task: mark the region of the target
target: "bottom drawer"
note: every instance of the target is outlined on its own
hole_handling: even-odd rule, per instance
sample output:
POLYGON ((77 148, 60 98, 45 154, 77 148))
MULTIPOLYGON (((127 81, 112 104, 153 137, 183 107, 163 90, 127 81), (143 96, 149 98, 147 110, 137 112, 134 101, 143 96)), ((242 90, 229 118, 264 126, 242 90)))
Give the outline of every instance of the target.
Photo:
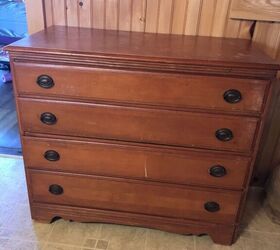
POLYGON ((121 211, 170 217, 182 218, 220 223, 234 223, 237 214, 242 192, 234 191, 225 191, 214 189, 188 188, 184 186, 154 183, 142 181, 130 181, 118 178, 111 178, 60 173, 35 170, 28 170, 28 174, 30 186, 29 186, 32 202, 38 202, 49 203, 110 210, 121 211))

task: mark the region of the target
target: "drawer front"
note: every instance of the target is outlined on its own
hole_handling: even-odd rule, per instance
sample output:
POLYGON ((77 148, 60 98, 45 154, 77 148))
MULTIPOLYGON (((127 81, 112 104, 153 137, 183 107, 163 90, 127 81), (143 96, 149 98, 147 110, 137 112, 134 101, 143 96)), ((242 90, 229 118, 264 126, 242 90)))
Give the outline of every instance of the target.
POLYGON ((208 190, 177 187, 165 184, 164 185, 147 182, 129 182, 123 179, 92 177, 77 175, 28 170, 28 174, 30 182, 30 189, 32 201, 92 208, 147 214, 207 221, 219 223, 234 223, 238 209, 242 193, 235 191, 228 192, 216 189, 212 191, 208 190))
POLYGON ((214 109, 230 111, 259 112, 262 108, 267 85, 269 81, 231 78, 172 74, 151 73, 124 71, 116 71, 103 69, 66 66, 60 66, 39 64, 15 63, 15 75, 17 87, 20 94, 33 94, 72 97, 70 98, 91 99, 96 100, 146 104, 172 106, 181 107, 194 107, 206 109, 214 109), (232 89, 238 90, 242 97, 240 101, 236 103, 226 102, 223 94, 232 89), (54 83, 53 87, 47 88, 40 87, 37 83, 37 78, 41 75, 47 75, 51 77, 54 83))
POLYGON ((76 173, 92 174, 108 176, 116 176, 130 178, 137 178, 147 180, 151 180, 185 184, 196 184, 204 186, 208 186, 239 189, 243 187, 247 174, 250 160, 248 158, 214 153, 212 154, 202 151, 196 152, 188 150, 171 150, 155 147, 143 147, 125 144, 111 144, 103 142, 87 142, 67 140, 35 138, 29 137, 23 137, 23 141, 24 157, 26 166, 32 168, 55 171, 62 171, 76 173))
POLYGON ((251 151, 252 144, 258 120, 254 118, 197 113, 148 109, 92 104, 39 100, 24 98, 19 98, 19 105, 22 127, 25 132, 32 132, 54 134, 78 136, 120 140, 184 146, 198 147, 247 152, 251 151), (44 123, 55 123, 50 125, 44 123))

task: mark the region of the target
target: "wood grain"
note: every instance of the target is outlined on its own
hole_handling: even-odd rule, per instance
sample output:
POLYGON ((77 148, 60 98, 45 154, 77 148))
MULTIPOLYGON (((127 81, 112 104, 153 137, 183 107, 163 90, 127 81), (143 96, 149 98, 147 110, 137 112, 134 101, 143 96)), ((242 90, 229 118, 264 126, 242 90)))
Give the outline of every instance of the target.
MULTIPOLYGON (((29 148, 38 158, 29 158, 30 166, 26 165, 28 187, 33 217, 47 219, 61 215, 68 219, 87 220, 97 219, 97 214, 101 214, 100 221, 126 223, 131 217, 126 214, 133 213, 137 218, 130 222, 181 232, 199 233, 204 229, 218 243, 231 244, 236 238, 257 151, 271 94, 270 82, 274 79, 278 64, 267 57, 248 41, 202 37, 191 37, 160 34, 151 34, 135 32, 108 31, 79 28, 52 27, 46 31, 36 34, 9 47, 13 72, 22 64, 31 65, 30 70, 21 71, 22 77, 14 74, 15 82, 21 81, 31 71, 30 86, 32 91, 19 91, 18 84, 14 84, 21 127, 21 136, 38 140, 35 144, 27 142, 29 148), (199 89, 198 93, 232 82, 233 88, 242 71, 241 87, 256 81, 269 85, 263 93, 263 107, 260 114, 227 112, 214 108, 211 112, 208 108, 195 109, 196 106, 209 101, 209 96, 193 103, 194 107, 182 110, 177 102, 179 93, 173 90, 191 87, 193 93, 199 89), (209 164, 214 164, 213 159, 218 160, 227 166, 235 184, 243 182, 242 189, 233 186, 229 189, 222 184, 213 183, 205 176, 209 164), (37 68, 37 74, 50 67, 55 80, 55 86, 40 94, 32 71, 37 68), (61 165, 53 166, 55 171, 41 159, 44 152, 50 146, 61 153, 61 165), (88 79, 95 79, 100 96, 105 100, 82 99, 86 92, 75 96, 77 91, 91 85, 88 79), (66 156, 70 160, 76 150, 89 164, 74 170, 75 166, 64 161, 66 156), (223 142, 216 138, 216 131, 220 128, 232 129, 233 139, 223 142), (112 86, 106 87, 105 82, 114 82, 121 77, 124 79, 117 84, 133 84, 114 94, 110 93, 112 86), (169 89, 174 107, 166 106, 160 104, 162 87, 169 89), (51 112, 57 117, 55 124, 49 125, 42 123, 42 112, 51 112), (51 184, 61 184, 64 190, 61 196, 54 196, 48 191, 51 184), (196 166, 192 174, 184 173, 185 165, 196 166), (211 203, 211 208, 204 203, 208 201, 217 201, 220 205, 211 203), (131 169, 130 157, 138 160, 131 169), (88 151, 97 152, 98 156, 92 158, 88 151), (86 87, 75 88, 75 83, 82 83, 86 87), (146 80, 149 84, 144 88, 138 88, 146 80), (135 100, 139 99, 140 104, 131 102, 131 98, 135 100), (54 91, 53 95, 46 94, 48 90, 54 91), (117 96, 119 102, 110 100, 117 96), (155 219, 162 216, 162 223, 155 219), (180 74, 184 74, 185 78, 181 81, 180 74), (112 159, 105 157, 110 152, 112 159), (152 87, 160 93, 158 97, 152 87), (208 86, 198 87, 206 82, 208 86), (184 86, 189 77, 193 78, 184 86), (192 218, 192 226, 187 225, 192 218), (45 138, 38 151, 40 142, 45 138), (67 99, 63 91, 69 94, 67 99), (77 74, 80 78, 72 79, 77 74), (197 84, 192 85, 194 78, 197 84), (180 85, 175 88, 174 82, 180 85), (119 161, 113 159, 114 154, 119 161), (202 81, 203 76, 208 80, 202 81), (76 205, 80 208, 77 213, 76 205), (102 176, 95 176, 95 172, 102 176)), ((180 98, 185 102, 192 99, 188 98, 180 98)), ((251 98, 244 96, 244 103, 251 98)), ((217 99, 222 99, 222 91, 217 99)), ((159 24, 157 15, 157 29, 159 24)), ((90 93, 99 93, 91 90, 90 93)))
POLYGON ((245 19, 249 20, 270 21, 280 21, 280 1, 278 0, 231 0, 233 1, 230 12, 230 17, 233 18, 245 19))
POLYGON ((136 142, 171 145, 200 148, 208 148, 250 154, 254 143, 255 134, 257 130, 258 119, 250 117, 239 117, 198 113, 139 108, 117 106, 56 101, 29 99, 31 98, 19 98, 19 108, 21 116, 21 123, 25 132, 30 133, 44 133, 48 134, 76 136, 95 138, 102 138, 136 142), (226 142, 218 140, 215 136, 216 131, 222 128, 227 128, 231 130, 234 135, 233 139, 226 142), (46 125, 40 121, 40 116, 45 112, 50 112, 57 117, 58 122, 53 125, 46 125))
POLYGON ((262 111, 267 87, 270 82, 262 80, 252 80, 235 78, 200 76, 190 75, 153 73, 115 70, 107 70, 95 68, 77 67, 62 65, 54 65, 27 63, 20 63, 16 62, 15 74, 19 95, 35 95, 55 97, 59 97, 63 96, 66 98, 85 100, 126 103, 130 103, 130 105, 141 104, 161 106, 162 105, 175 108, 186 109, 195 107, 200 109, 226 111, 239 114, 242 113, 258 116, 262 111), (242 99, 239 103, 231 104, 225 101, 223 97, 224 93, 233 87, 241 93, 242 99), (48 75, 54 80, 55 84, 53 88, 47 90, 38 86, 36 79, 43 72, 48 75))
POLYGON ((101 29, 105 28, 106 18, 105 13, 105 1, 103 0, 93 0, 92 5, 92 27, 95 28, 101 29))
POLYGON ((25 2, 26 10, 26 14, 28 29, 29 34, 37 32, 43 29, 44 29, 44 11, 42 1, 38 1, 26 0, 25 2), (36 22, 34 21, 35 19, 36 21, 36 22))
POLYGON ((67 15, 69 18, 67 20, 67 25, 70 26, 79 26, 79 22, 78 7, 78 0, 67 0, 67 15))
POLYGON ((92 1, 90 0, 79 0, 78 3, 78 10, 79 26, 82 27, 88 27, 88 28, 92 27, 92 15, 91 17, 92 9, 92 1))
POLYGON ((105 176, 112 176, 165 182, 181 184, 206 186, 239 190, 243 190, 248 171, 250 158, 218 153, 211 154, 206 151, 193 151, 185 149, 168 150, 161 147, 157 147, 153 146, 147 147, 131 145, 124 143, 123 144, 104 141, 86 141, 51 139, 28 137, 23 137, 23 143, 25 163, 29 168, 46 170, 88 174, 93 174, 105 176), (227 174, 222 177, 214 177, 209 174, 210 168, 217 165, 225 166, 227 174), (59 161, 49 161, 44 158, 44 155, 47 150, 54 150, 59 153, 60 157, 59 161), (177 171, 173 171, 175 165, 177 171), (235 161, 231 161, 234 156, 235 161))
POLYGON ((33 202, 41 202, 55 204, 60 204, 91 208, 147 214, 175 218, 180 218, 198 220, 223 224, 233 224, 238 211, 238 207, 241 197, 242 192, 217 190, 214 191, 183 187, 178 187, 166 184, 153 183, 119 179, 115 178, 107 178, 95 176, 85 176, 33 170, 27 170, 32 183, 30 187, 33 202), (208 201, 214 201, 220 204, 221 210, 215 213, 210 213, 204 209, 204 204, 208 201), (48 191, 51 184, 57 184, 62 186, 64 190, 63 195, 53 195, 48 191))
MULTIPOLYGON (((66 25, 67 23, 66 3, 66 0, 52 0, 52 5, 53 19, 53 23, 57 25, 66 25)), ((71 18, 70 16, 69 18, 71 18)))

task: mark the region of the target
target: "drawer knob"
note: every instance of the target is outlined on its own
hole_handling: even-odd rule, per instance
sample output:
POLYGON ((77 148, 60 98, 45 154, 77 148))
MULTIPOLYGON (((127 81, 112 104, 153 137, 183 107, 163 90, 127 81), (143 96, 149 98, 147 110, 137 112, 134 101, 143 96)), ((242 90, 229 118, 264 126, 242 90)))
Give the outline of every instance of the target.
POLYGON ((220 210, 220 206, 217 202, 211 201, 207 202, 204 204, 205 211, 206 210, 209 212, 216 212, 220 210))
POLYGON ((216 166, 212 166, 209 170, 210 175, 214 177, 222 177, 226 175, 227 173, 226 168, 220 165, 214 165, 216 166))
POLYGON ((52 194, 57 195, 61 195, 63 193, 63 189, 60 185, 54 184, 53 184, 49 186, 49 192, 52 194))
POLYGON ((47 159, 49 161, 57 161, 61 158, 60 157, 59 153, 53 150, 49 150, 47 151, 46 151, 44 155, 45 159, 47 159))
POLYGON ((52 88, 54 86, 54 82, 52 78, 50 76, 46 75, 40 75, 37 79, 37 84, 41 87, 47 89, 52 88))
POLYGON ((221 141, 229 141, 233 139, 233 134, 231 130, 227 128, 220 128, 222 129, 218 129, 215 134, 217 139, 221 141))
POLYGON ((227 90, 224 94, 224 100, 227 102, 232 104, 240 102, 242 99, 242 97, 241 92, 235 89, 229 89, 231 90, 227 90))
POLYGON ((45 124, 50 125, 54 125, 57 121, 57 119, 55 115, 51 113, 47 112, 46 112, 42 114, 41 113, 40 120, 45 124))

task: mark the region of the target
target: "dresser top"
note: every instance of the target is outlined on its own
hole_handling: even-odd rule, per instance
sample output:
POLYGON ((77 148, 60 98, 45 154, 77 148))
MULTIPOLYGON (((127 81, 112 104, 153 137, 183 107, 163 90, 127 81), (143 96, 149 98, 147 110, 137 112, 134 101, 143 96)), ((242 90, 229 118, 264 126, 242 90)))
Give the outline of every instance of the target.
POLYGON ((24 52, 50 53, 60 55, 70 54, 77 56, 117 58, 129 60, 133 60, 169 62, 177 62, 189 64, 227 66, 250 67, 275 69, 279 69, 279 64, 266 55, 265 53, 249 40, 241 39, 218 38, 197 36, 189 36, 132 32, 83 28, 57 26, 53 26, 45 30, 18 41, 7 47, 7 51, 24 52))

